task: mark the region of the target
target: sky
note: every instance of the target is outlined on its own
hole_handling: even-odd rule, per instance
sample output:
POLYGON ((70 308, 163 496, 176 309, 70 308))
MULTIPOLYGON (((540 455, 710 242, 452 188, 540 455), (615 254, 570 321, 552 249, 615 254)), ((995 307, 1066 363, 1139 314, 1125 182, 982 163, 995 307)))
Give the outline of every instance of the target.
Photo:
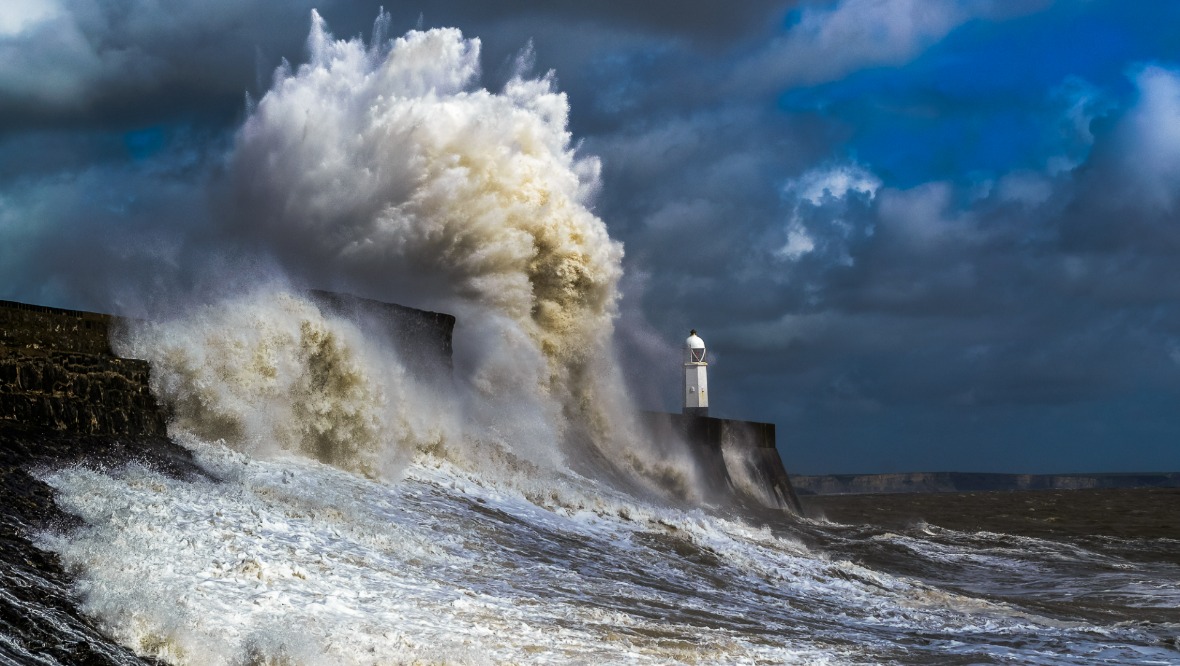
MULTIPOLYGON (((568 129, 579 156, 596 156, 602 166, 592 208, 625 252, 615 339, 637 403, 673 410, 679 391, 678 345, 694 327, 710 347, 711 414, 776 423, 783 461, 793 473, 970 471, 1038 473, 1180 471, 1180 3, 1165 1, 848 0, 784 2, 608 2, 444 0, 388 7, 388 34, 450 26, 479 41, 479 86, 497 92, 524 69, 551 80, 568 101, 568 129)), ((0 298, 141 316, 175 294, 214 289, 218 272, 248 273, 258 249, 226 244, 225 179, 250 177, 226 166, 238 131, 281 67, 306 62, 313 8, 337 37, 371 36, 382 3, 338 0, 214 0, 192 4, 149 0, 8 0, 0 11, 0 298)))

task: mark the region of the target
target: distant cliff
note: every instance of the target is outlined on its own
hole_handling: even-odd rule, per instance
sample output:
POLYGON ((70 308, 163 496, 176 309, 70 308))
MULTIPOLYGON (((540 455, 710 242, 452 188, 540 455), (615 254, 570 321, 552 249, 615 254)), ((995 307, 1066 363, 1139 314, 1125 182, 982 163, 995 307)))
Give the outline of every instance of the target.
POLYGON ((798 494, 830 495, 835 494, 910 493, 966 492, 1021 490, 1052 490, 1153 487, 1180 487, 1180 473, 1054 474, 1050 475, 980 473, 937 472, 931 473, 869 474, 845 475, 792 476, 791 479, 798 494))

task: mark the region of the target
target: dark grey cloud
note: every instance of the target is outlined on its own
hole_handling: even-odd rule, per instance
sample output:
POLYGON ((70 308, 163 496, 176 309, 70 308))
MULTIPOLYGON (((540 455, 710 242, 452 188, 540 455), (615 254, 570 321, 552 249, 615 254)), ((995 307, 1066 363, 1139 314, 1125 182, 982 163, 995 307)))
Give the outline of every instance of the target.
POLYGON ((187 290, 215 259, 202 245, 209 218, 209 201, 205 187, 209 165, 202 162, 204 153, 181 150, 166 152, 137 164, 114 164, 105 158, 89 166, 13 177, 0 195, 0 228, 5 238, 0 256, 5 276, 0 298, 109 310, 140 316, 151 309, 151 301, 187 290))
MULTIPOLYGON (((115 121, 150 117, 158 107, 161 114, 180 113, 187 106, 206 107, 240 97, 243 91, 269 84, 269 72, 283 57, 296 62, 305 56, 302 44, 313 7, 329 18, 338 35, 368 34, 381 3, 331 0, 274 3, 260 0, 167 4, 142 0, 48 0, 42 3, 20 3, 0 27, 0 131, 65 122, 115 121)), ((531 39, 553 47, 547 55, 556 64, 568 64, 567 56, 582 61, 588 52, 606 52, 622 41, 661 39, 687 40, 696 46, 721 45, 769 31, 787 3, 759 1, 729 7, 707 2, 593 3, 527 1, 495 5, 464 1, 439 2, 419 7, 400 4, 392 8, 394 29, 399 33, 422 21, 426 27, 460 25, 491 42, 492 63, 523 47, 531 39)))
POLYGON ((272 68, 280 56, 298 56, 312 3, 223 2, 166 4, 136 0, 94 2, 87 0, 63 0, 42 3, 44 10, 0 34, 0 131, 10 132, 25 127, 52 127, 63 123, 88 125, 129 123, 197 111, 224 104, 228 97, 239 100, 245 90, 255 85, 254 61, 257 53, 269 54, 272 68))
POLYGON ((514 23, 529 20, 578 25, 582 27, 604 26, 639 33, 685 37, 701 44, 717 44, 744 40, 773 33, 776 20, 781 20, 789 7, 797 3, 791 0, 756 0, 730 5, 702 0, 683 2, 671 0, 656 0, 640 3, 615 1, 587 3, 570 0, 522 0, 494 5, 463 0, 445 0, 420 7, 393 8, 392 12, 419 12, 429 24, 441 21, 484 24, 514 23))
MULTIPOLYGON (((1177 394, 1177 345, 1180 220, 1174 197, 1180 186, 1175 167, 1180 141, 1174 131, 1180 117, 1179 72, 1150 66, 1134 76, 1139 98, 1097 128, 1092 154, 1074 169, 1058 173, 1014 173, 989 184, 934 182, 903 190, 881 187, 872 195, 836 187, 818 199, 796 203, 777 244, 747 247, 740 262, 760 268, 746 279, 731 266, 704 276, 682 271, 678 281, 696 284, 697 328, 713 331, 712 344, 731 351, 718 373, 738 386, 744 409, 796 416, 785 424, 810 433, 812 446, 829 436, 843 439, 851 461, 874 461, 876 447, 907 448, 936 436, 1005 452, 990 463, 996 470, 1029 468, 1044 450, 1037 442, 1070 438, 1095 461, 1143 434, 1135 426, 1116 434, 1100 429, 1079 433, 1077 428, 1138 394, 1177 394), (775 254, 789 245, 792 224, 810 235, 795 258, 775 254), (866 424, 864 432, 833 431, 830 421, 844 419, 866 424), (775 404, 779 395, 795 396, 796 407, 775 404), (974 433, 961 430, 976 419, 988 420, 974 433), (919 430, 941 420, 943 425, 924 435, 919 430)), ((905 468, 913 454, 938 467, 954 467, 970 448, 914 449, 891 464, 905 468)), ((671 311, 691 300, 676 293, 671 303, 652 305, 652 311, 671 311)), ((1130 456, 1116 464, 1153 465, 1150 456, 1130 456)), ((820 465, 823 455, 801 451, 804 464, 820 465)))
MULTIPOLYGON (((1180 467, 1180 459, 1157 456, 1168 426, 1163 409, 1180 395, 1180 136, 1180 75, 1168 64, 1130 69, 1131 97, 1079 76, 1056 82, 1029 111, 1043 124, 1040 161, 994 172, 905 179, 857 156, 856 125, 893 103, 931 117, 972 101, 928 87, 898 99, 851 93, 829 106, 789 107, 776 97, 781 92, 876 67, 900 67, 971 22, 1002 22, 1029 9, 1020 2, 949 3, 929 13, 913 2, 587 3, 534 1, 498 4, 450 1, 391 7, 391 35, 413 27, 454 25, 482 42, 482 85, 498 91, 530 44, 538 76, 551 69, 570 102, 570 127, 580 155, 597 155, 604 171, 594 210, 626 250, 619 336, 627 371, 642 401, 653 407, 675 398, 677 346, 691 326, 700 330, 714 351, 715 409, 732 416, 778 421, 788 463, 811 472, 935 468, 1070 471, 1052 462, 1069 460, 1079 471, 1113 465, 1180 467), (876 41, 856 38, 871 28, 858 8, 886 12, 876 41), (1133 437, 1143 440, 1133 456, 1111 453, 1133 437), (1072 441, 1086 452, 1067 456, 1072 441)), ((244 93, 261 96, 281 58, 302 63, 312 3, 217 2, 175 6, 134 0, 102 2, 61 1, 45 11, 0 21, 0 298, 139 312, 175 291, 214 291, 225 277, 266 271, 270 257, 223 241, 236 218, 227 212, 226 158, 244 113, 244 93)), ((314 2, 336 35, 370 34, 379 2, 314 2)), ((907 156, 959 150, 950 142, 898 146, 907 156)))

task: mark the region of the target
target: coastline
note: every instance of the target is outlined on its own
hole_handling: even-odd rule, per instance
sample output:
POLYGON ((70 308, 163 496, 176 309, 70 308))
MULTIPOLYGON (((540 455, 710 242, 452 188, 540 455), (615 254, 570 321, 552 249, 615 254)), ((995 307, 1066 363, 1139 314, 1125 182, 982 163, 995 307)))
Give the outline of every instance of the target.
POLYGON ((1005 491, 1078 490, 1150 488, 1180 488, 1180 472, 1104 473, 1028 474, 962 472, 911 472, 910 473, 872 474, 791 475, 792 483, 800 496, 918 493, 957 493, 1005 491))
POLYGON ((875 530, 936 535, 943 529, 980 536, 999 534, 1084 544, 1087 548, 1133 560, 1162 561, 1180 565, 1180 552, 1175 547, 1180 538, 1180 488, 1100 488, 1096 489, 1006 490, 951 493, 908 493, 821 495, 801 495, 805 517, 844 525, 871 526, 875 530))
POLYGON ((53 663, 120 664, 163 664, 157 660, 138 656, 130 649, 113 642, 96 622, 80 609, 85 600, 78 597, 72 573, 63 567, 56 554, 36 547, 36 535, 48 531, 66 531, 82 527, 81 520, 57 507, 54 491, 37 477, 38 470, 71 465, 108 468, 137 463, 183 479, 203 474, 188 451, 162 435, 89 435, 8 423, 0 425, 0 592, 0 618, 7 644, 0 647, 0 659, 53 663))

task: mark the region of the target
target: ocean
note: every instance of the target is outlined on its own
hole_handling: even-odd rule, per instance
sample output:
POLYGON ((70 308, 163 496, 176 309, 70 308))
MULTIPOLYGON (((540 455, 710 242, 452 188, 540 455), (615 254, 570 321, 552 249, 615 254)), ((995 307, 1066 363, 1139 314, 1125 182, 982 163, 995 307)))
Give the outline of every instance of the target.
POLYGON ((21 644, 12 625, 0 641, 3 663, 143 663, 144 658, 179 664, 508 664, 512 663, 731 664, 1180 664, 1180 565, 1175 490, 1143 490, 804 497, 808 519, 785 514, 741 515, 723 507, 697 507, 645 500, 572 472, 546 483, 532 484, 420 454, 396 481, 381 481, 294 455, 253 456, 187 435, 178 440, 194 454, 194 469, 182 475, 148 463, 70 465, 36 471, 69 519, 50 520, 31 537, 37 551, 61 563, 69 584, 64 596, 94 633, 61 620, 38 593, 36 575, 15 576, 8 556, 1 594, 27 611, 23 620, 52 627, 47 636, 69 649, 56 659, 21 644))
MULTIPOLYGON (((680 351, 635 315, 625 333, 643 360, 616 360, 624 250, 594 211, 603 165, 569 132, 569 102, 552 74, 533 75, 526 56, 497 91, 481 83, 480 41, 453 29, 415 30, 388 40, 389 15, 380 14, 371 40, 334 38, 314 11, 306 63, 280 67, 236 134, 224 162, 226 220, 210 221, 214 274, 198 276, 193 294, 153 294, 145 312, 111 340, 113 353, 150 363, 152 392, 167 411, 174 444, 159 441, 157 454, 101 455, 114 441, 80 443, 90 453, 28 459, 51 442, 24 441, 29 456, 8 459, 12 442, 0 431, 0 664, 385 664, 1180 664, 1180 577, 1175 530, 1129 535, 1090 530, 1077 514, 1059 524, 1063 531, 1027 534, 1014 512, 1008 522, 985 502, 964 505, 949 523, 943 506, 921 511, 913 498, 867 499, 884 512, 845 513, 834 499, 811 517, 736 508, 709 494, 684 443, 646 433, 625 375, 680 373, 680 351), (364 315, 322 308, 305 290, 316 286, 455 315, 452 353, 436 372, 416 373, 414 360, 425 352, 364 315)), ((1144 508, 1163 522, 1176 511, 1144 508)))

